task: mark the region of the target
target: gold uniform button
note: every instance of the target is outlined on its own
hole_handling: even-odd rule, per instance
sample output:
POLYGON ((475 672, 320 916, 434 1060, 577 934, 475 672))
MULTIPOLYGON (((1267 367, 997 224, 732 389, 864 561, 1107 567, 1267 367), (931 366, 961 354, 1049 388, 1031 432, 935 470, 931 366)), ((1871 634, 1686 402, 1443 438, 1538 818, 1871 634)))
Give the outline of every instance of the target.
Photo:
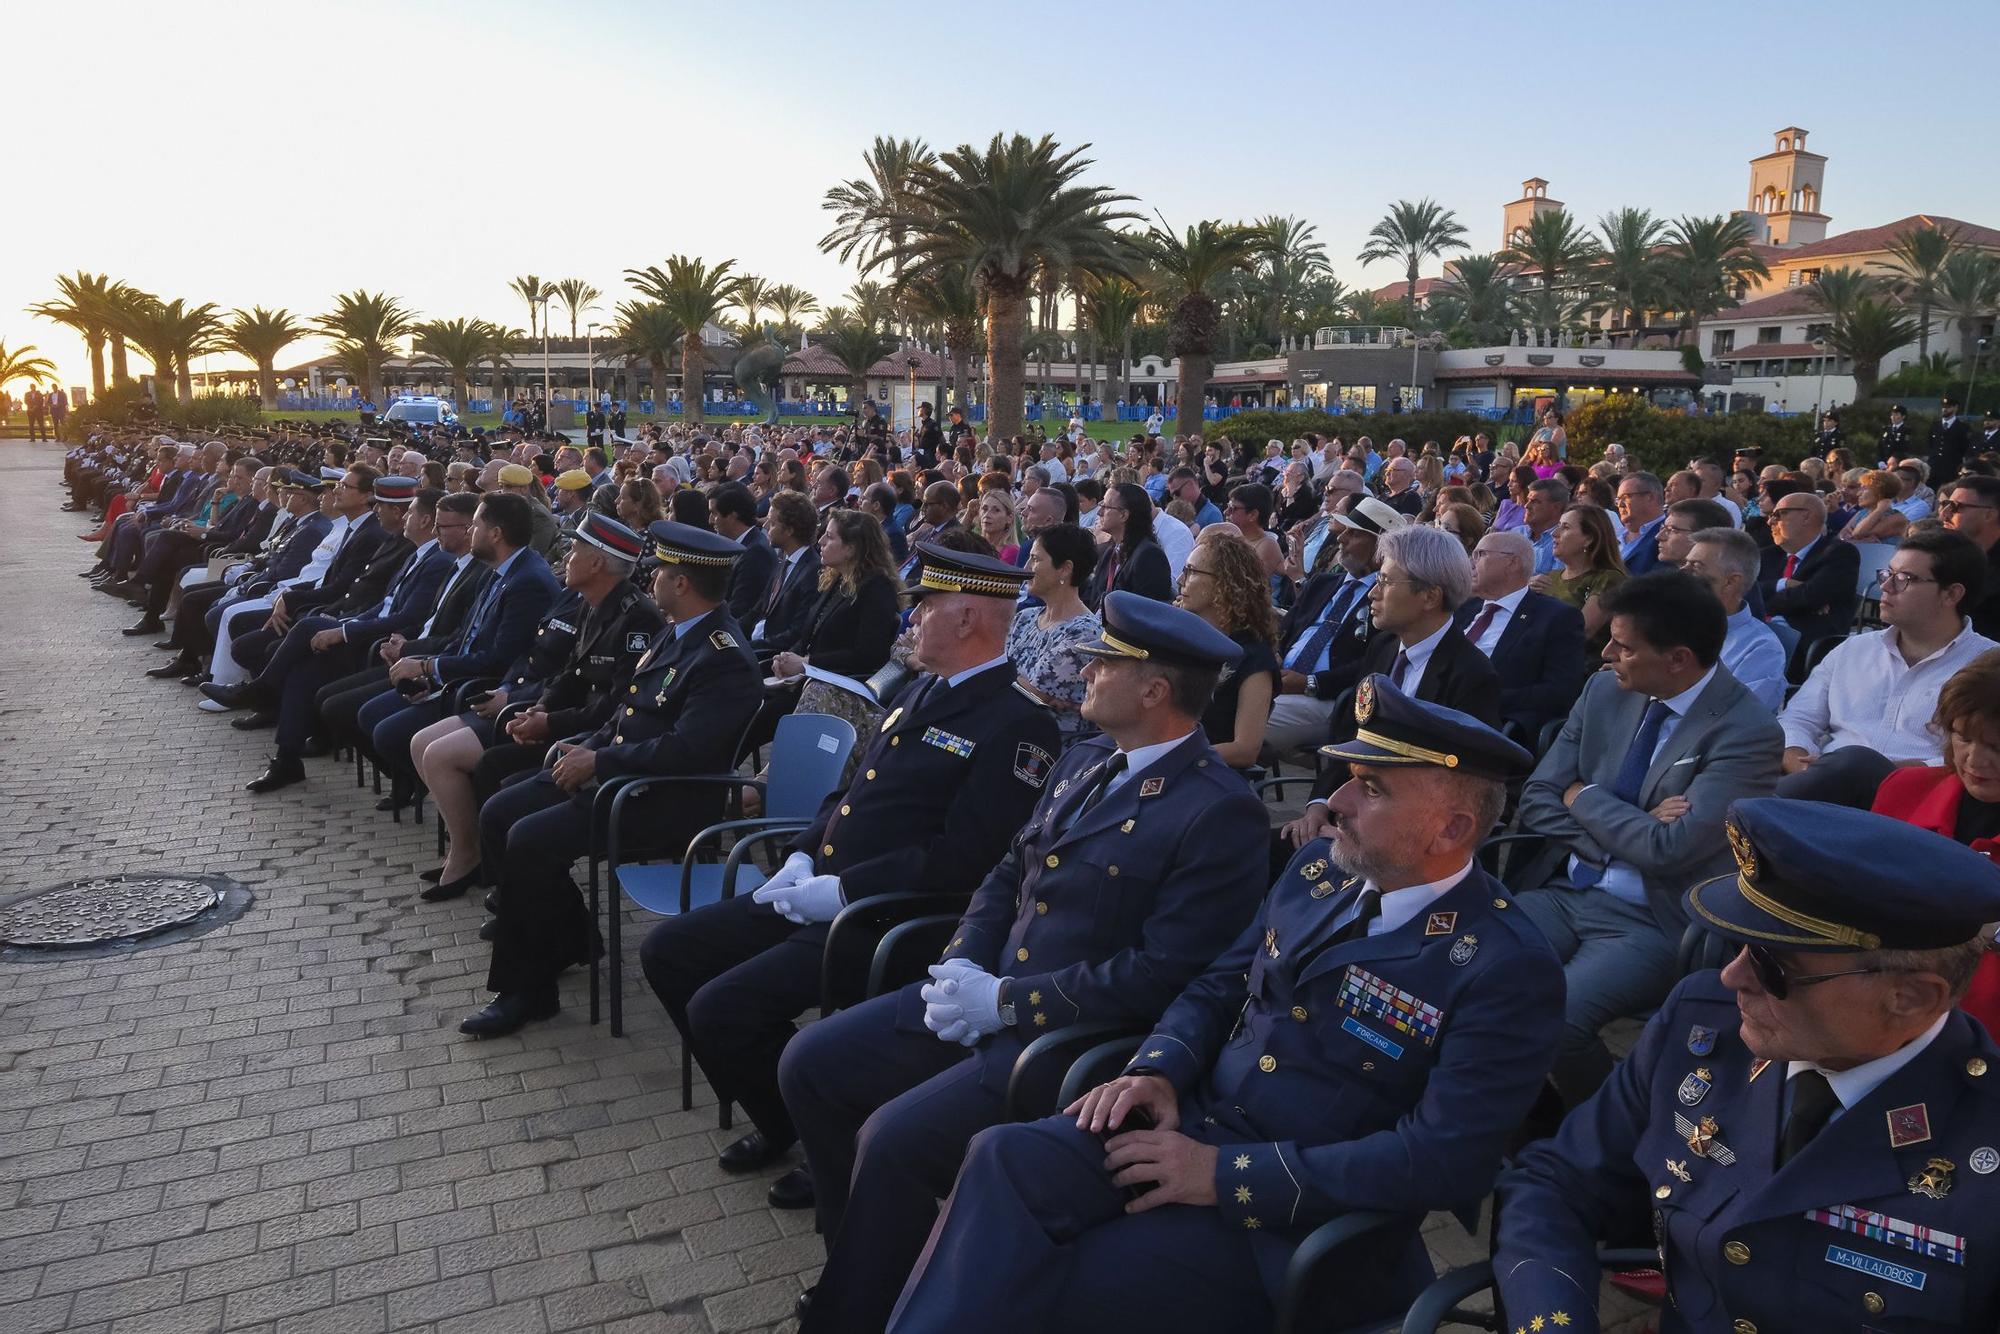
POLYGON ((1291 1011, 1291 1015, 1297 1022, 1305 1022, 1309 1018, 1308 1013, 1305 1008, 1294 1006, 1291 1011))
POLYGON ((1116 865, 1112 865, 1107 868, 1107 874, 1111 877, 1117 877, 1120 873, 1119 869, 1116 865))
POLYGON ((1259 1058, 1258 1066, 1260 1070, 1266 1073, 1274 1072, 1277 1067, 1277 1062, 1274 1056, 1267 1054, 1259 1058))
POLYGON ((1493 898, 1492 905, 1497 909, 1506 909, 1509 905, 1505 899, 1499 898, 1493 898))
POLYGON ((851 813, 851 806, 847 804, 843 804, 839 809, 839 815, 846 816, 851 813))
POLYGON ((867 771, 865 776, 869 780, 874 780, 877 775, 877 771, 872 768, 867 771))
POLYGON ((623 740, 622 734, 614 735, 614 744, 622 744, 623 740))
POLYGON ((1024 946, 1017 949, 1015 958, 1020 962, 1026 962, 1029 958, 1029 951, 1024 946))
POLYGON ((1988 1063, 1984 1058, 1975 1056, 1966 1061, 1965 1068, 1968 1075, 1974 1077, 1982 1077, 1987 1073, 1988 1063))
POLYGON ((1862 1299, 1865 1310, 1872 1315, 1879 1315, 1885 1310, 1886 1303, 1882 1296, 1878 1293, 1870 1291, 1864 1294, 1862 1299))
POLYGON ((1038 915, 1046 915, 1049 910, 1046 901, 1037 901, 1035 905, 1035 910, 1038 915))
POLYGON ((1729 1263, 1740 1266, 1749 1263, 1751 1256, 1750 1248, 1744 1242, 1733 1240, 1725 1244, 1723 1251, 1724 1257, 1729 1263))
POLYGON ((633 716, 635 713, 635 709, 629 705, 625 711, 626 716, 633 716))
POLYGON ((636 694, 638 690, 636 684, 628 685, 628 694, 636 694))
POLYGON ((1758 1334, 1757 1326, 1751 1320, 1738 1318, 1732 1324, 1733 1334, 1758 1334))
POLYGON ((900 736, 892 736, 890 739, 890 744, 892 748, 900 745, 900 736))
POLYGON ((1209 761, 1206 759, 1202 759, 1197 762, 1197 768, 1203 768, 1208 767, 1209 761))
POLYGON ((1045 866, 1049 869, 1054 869, 1060 866, 1060 859, 1058 855, 1051 853, 1045 857, 1045 866))
POLYGON ((829 856, 833 855, 834 851, 834 847, 830 844, 823 845, 822 855, 829 856))
POLYGON ((1656 1188, 1654 1194, 1657 1199, 1664 1200, 1670 1197, 1672 1190, 1670 1186, 1662 1184, 1656 1188))

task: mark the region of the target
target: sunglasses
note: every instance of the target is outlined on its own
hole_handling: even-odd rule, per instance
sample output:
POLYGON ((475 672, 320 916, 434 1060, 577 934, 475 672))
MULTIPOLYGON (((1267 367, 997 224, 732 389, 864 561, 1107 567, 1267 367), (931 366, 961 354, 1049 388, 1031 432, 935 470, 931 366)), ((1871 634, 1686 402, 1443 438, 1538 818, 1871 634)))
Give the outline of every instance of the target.
POLYGON ((1794 987, 1801 988, 1826 982, 1840 978, 1908 970, 1890 969, 1877 967, 1822 973, 1790 971, 1767 947, 1752 944, 1745 947, 1755 974, 1762 989, 1775 1000, 1785 1001, 1794 987))

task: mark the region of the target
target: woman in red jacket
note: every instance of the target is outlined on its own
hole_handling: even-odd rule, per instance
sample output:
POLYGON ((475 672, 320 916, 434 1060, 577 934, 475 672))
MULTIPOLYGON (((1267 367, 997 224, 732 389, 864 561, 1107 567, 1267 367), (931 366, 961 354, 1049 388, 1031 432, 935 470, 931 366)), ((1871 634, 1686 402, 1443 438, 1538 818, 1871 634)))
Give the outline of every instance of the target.
MULTIPOLYGON (((1879 787, 1872 809, 1950 837, 2000 862, 2000 649, 1983 654, 1952 676, 1941 690, 1932 728, 1945 740, 1945 764, 1938 767, 1897 768, 1879 787)), ((1989 951, 1960 1006, 2000 1036, 2000 954, 1989 951)))

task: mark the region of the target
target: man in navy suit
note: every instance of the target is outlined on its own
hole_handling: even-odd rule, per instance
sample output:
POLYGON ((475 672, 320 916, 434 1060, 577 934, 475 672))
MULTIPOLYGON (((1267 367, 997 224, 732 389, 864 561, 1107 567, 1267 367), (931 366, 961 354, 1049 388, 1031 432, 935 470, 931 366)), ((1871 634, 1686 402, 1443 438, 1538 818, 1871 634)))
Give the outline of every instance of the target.
POLYGON ((1491 532, 1481 539, 1472 555, 1472 596, 1458 609, 1456 624, 1468 641, 1490 659, 1498 679, 1497 720, 1515 724, 1520 739, 1532 749, 1545 725, 1567 715, 1582 687, 1586 666, 1584 625, 1578 608, 1528 588, 1534 557, 1532 545, 1519 531, 1491 532))
POLYGON ((1008 1077, 1023 1047, 1042 1033, 1092 1019, 1147 1024, 1235 938, 1253 913, 1264 871, 1241 851, 1264 837, 1267 816, 1241 779, 1218 758, 1198 725, 1222 665, 1239 659, 1241 648, 1189 612, 1125 591, 1106 595, 1103 634, 1089 647, 1083 715, 1105 731, 1069 749, 1009 851, 980 885, 931 978, 825 1018, 793 1039, 780 1062, 780 1087, 811 1168, 829 1261, 804 1313, 804 1331, 881 1329, 974 1133, 1003 1119, 1008 1077))
POLYGON ((712 530, 742 546, 742 555, 732 566, 726 606, 739 623, 749 624, 769 599, 782 559, 758 522, 754 497, 742 483, 729 483, 718 487, 708 499, 712 530))
MULTIPOLYGON (((751 636, 753 649, 761 658, 789 648, 799 637, 818 598, 819 553, 814 538, 818 518, 809 499, 795 492, 781 491, 772 497, 763 522, 764 532, 780 558, 768 597, 761 603, 752 619, 744 623, 751 636)), ((920 563, 921 556, 913 552, 912 561, 920 563)))
POLYGON ((1823 637, 1845 634, 1853 622, 1858 603, 1859 548, 1826 532, 1826 505, 1814 492, 1802 491, 1783 497, 1769 514, 1774 546, 1765 551, 1758 585, 1767 619, 1781 618, 1799 633, 1803 645, 1823 637))
POLYGON ((316 477, 294 471, 272 477, 271 487, 282 496, 291 520, 278 536, 278 543, 261 570, 252 570, 234 587, 219 580, 184 589, 171 638, 180 653, 175 665, 186 663, 188 684, 201 672, 201 656, 215 639, 224 600, 243 595, 269 581, 273 583, 298 577, 331 529, 333 520, 322 505, 321 494, 331 488, 316 477))
POLYGON ((1642 471, 1629 474, 1618 483, 1616 503, 1622 526, 1620 551, 1628 574, 1634 576, 1649 572, 1659 563, 1658 538, 1664 518, 1664 487, 1657 475, 1642 471))
POLYGON ((1656 1244, 1667 1286, 1666 1330, 1992 1330, 2000 1318, 2000 1150, 2000 1052, 1978 1022, 1956 1007, 1986 952, 1981 925, 2000 917, 2000 870, 1978 852, 1900 820, 1839 806, 1767 797, 1735 803, 1728 821, 1735 866, 1685 893, 1688 915, 1738 950, 1722 972, 1698 972, 1678 985, 1606 1085, 1567 1118, 1557 1136, 1529 1147, 1498 1184, 1493 1258, 1503 1328, 1597 1334, 1598 1242, 1656 1244))
MULTIPOLYGON (((1255 920, 1138 1041, 1124 1073, 1046 1120, 995 1127, 978 1135, 887 1328, 976 1334, 1055 1329, 1252 1329, 1269 1327, 1294 1249, 1314 1227, 1353 1209, 1410 1215, 1478 1205, 1498 1169, 1508 1134, 1533 1101, 1561 1030, 1562 972, 1549 947, 1474 856, 1504 807, 1504 781, 1526 769, 1530 755, 1474 718, 1405 696, 1377 674, 1358 687, 1356 738, 1333 748, 1352 776, 1332 797, 1339 818, 1331 836, 1306 843, 1273 886, 1255 920)), ((1433 1274, 1415 1220, 1347 1253, 1342 1324, 1400 1312, 1433 1274)))

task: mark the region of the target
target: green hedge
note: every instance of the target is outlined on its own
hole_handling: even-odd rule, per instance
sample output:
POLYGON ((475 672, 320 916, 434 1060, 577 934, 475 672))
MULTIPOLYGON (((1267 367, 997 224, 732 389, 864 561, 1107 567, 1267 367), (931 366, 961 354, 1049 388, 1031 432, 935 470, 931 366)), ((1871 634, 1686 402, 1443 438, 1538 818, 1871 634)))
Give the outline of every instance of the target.
MULTIPOLYGON (((158 419, 163 425, 200 430, 212 430, 225 425, 253 427, 261 423, 261 409, 257 397, 211 396, 198 398, 187 404, 182 404, 170 397, 158 405, 158 419)), ((135 383, 108 388, 104 394, 72 414, 73 422, 80 425, 110 424, 123 425, 133 420, 146 397, 143 387, 135 383)))
MULTIPOLYGON (((1602 457, 1605 444, 1621 442, 1636 465, 1664 478, 1685 466, 1690 457, 1707 454, 1727 466, 1734 451, 1747 447, 1760 447, 1764 462, 1793 466, 1814 449, 1816 426, 1805 414, 1785 418, 1759 412, 1690 417, 1678 412, 1656 409, 1638 396, 1618 395, 1579 408, 1566 418, 1570 460, 1587 466, 1602 457)), ((1870 399, 1840 408, 1843 442, 1859 464, 1873 465, 1890 404, 1886 399, 1870 399)), ((1921 450, 1933 420, 1928 414, 1910 413, 1907 417, 1910 437, 1921 450)))
POLYGON ((1525 437, 1526 427, 1502 426, 1471 413, 1448 411, 1422 411, 1398 414, 1335 415, 1315 410, 1295 411, 1249 411, 1203 425, 1202 434, 1211 439, 1220 434, 1261 446, 1264 441, 1275 438, 1288 443, 1310 431, 1351 444, 1360 436, 1368 436, 1379 451, 1389 438, 1404 438, 1414 456, 1428 440, 1437 442, 1441 453, 1447 453, 1458 436, 1485 432, 1494 442, 1525 437))

